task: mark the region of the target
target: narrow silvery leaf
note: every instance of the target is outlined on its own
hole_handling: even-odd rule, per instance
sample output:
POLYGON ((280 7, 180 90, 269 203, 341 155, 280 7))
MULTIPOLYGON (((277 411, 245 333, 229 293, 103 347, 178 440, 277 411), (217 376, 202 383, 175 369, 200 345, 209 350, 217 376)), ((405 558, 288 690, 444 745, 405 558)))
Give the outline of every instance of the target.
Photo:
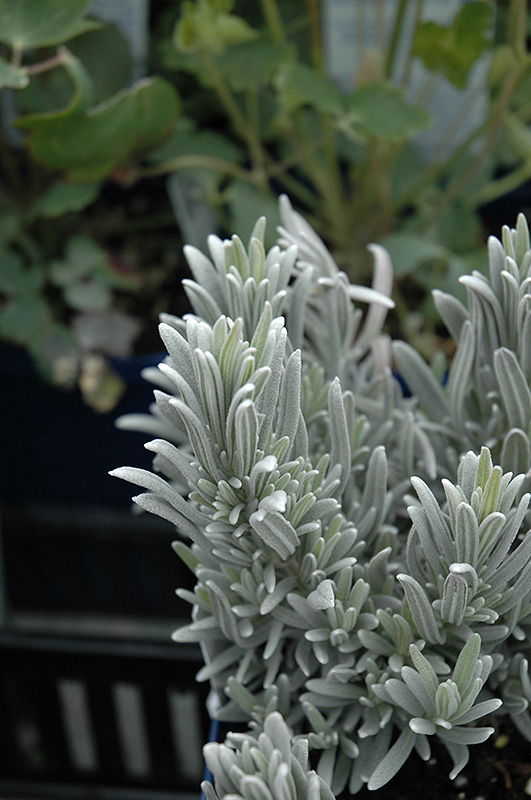
POLYGON ((510 426, 526 430, 531 418, 531 392, 514 354, 506 348, 501 348, 494 353, 494 367, 500 391, 501 398, 507 414, 510 426))
POLYGON ((296 351, 291 354, 288 360, 285 368, 280 389, 278 414, 276 426, 276 432, 277 436, 287 436, 292 443, 294 439, 299 422, 299 415, 301 392, 301 355, 300 351, 296 351))
POLYGON ((222 474, 217 457, 214 451, 211 438, 198 418, 182 401, 175 398, 169 402, 178 412, 186 427, 192 447, 197 458, 201 465, 216 481, 222 479, 222 474))
POLYGON ((193 524, 188 517, 176 510, 172 505, 162 498, 152 493, 147 493, 133 497, 134 502, 147 511, 163 518, 174 524, 179 531, 188 536, 202 549, 207 553, 211 553, 213 548, 210 542, 199 527, 193 524))
POLYGON ((304 338, 306 305, 307 303, 313 279, 313 270, 309 268, 301 273, 294 283, 289 299, 288 324, 288 328, 290 341, 294 349, 303 348, 304 338))
POLYGON ((433 694, 436 689, 433 680, 433 676, 426 671, 426 667, 417 660, 417 667, 420 666, 422 673, 406 665, 402 667, 401 672, 402 679, 421 704, 423 709, 422 716, 428 715, 429 716, 433 715, 435 708, 433 694))
POLYGON ((398 369, 414 396, 418 398, 423 409, 430 418, 439 421, 444 421, 448 416, 448 408, 446 398, 442 388, 429 367, 419 354, 409 345, 397 340, 393 345, 393 351, 397 364, 398 369))
POLYGON ((463 324, 469 317, 468 312, 464 305, 456 298, 452 295, 448 294, 437 289, 432 292, 434 303, 447 329, 454 341, 460 344, 460 336, 463 324))
POLYGON ((504 437, 500 459, 502 466, 505 471, 510 471, 514 474, 524 473, 528 470, 531 463, 531 444, 528 436, 523 430, 516 428, 512 428, 504 437))
POLYGON ((475 356, 474 330, 470 321, 466 320, 462 326, 461 331, 461 336, 458 349, 451 366, 448 383, 448 392, 450 404, 452 409, 453 419, 460 423, 464 422, 464 404, 466 395, 469 389, 469 382, 475 356))
POLYGON ((393 678, 386 680, 384 686, 385 690, 394 703, 403 709, 409 714, 416 716, 420 716, 424 714, 425 710, 422 704, 412 691, 403 681, 393 678))
POLYGON ((475 272, 471 275, 462 276, 459 280, 477 299, 483 315, 483 319, 485 326, 485 332, 488 337, 489 346, 492 351, 498 347, 502 347, 506 345, 506 324, 501 304, 484 276, 479 273, 475 272))
POLYGON ((192 523, 200 527, 204 527, 209 522, 209 518, 192 505, 187 502, 166 480, 144 469, 128 467, 122 467, 111 471, 109 474, 150 490, 163 498, 175 508, 180 513, 189 518, 192 523))
POLYGON ((449 730, 445 730, 443 735, 441 735, 442 740, 458 744, 470 745, 483 743, 494 733, 495 729, 491 727, 478 727, 474 728, 470 727, 454 727, 449 730))
POLYGON ((475 674, 475 669, 481 646, 481 639, 478 633, 472 635, 463 647, 458 657, 453 673, 453 679, 457 685, 462 696, 468 689, 475 674))
POLYGON ((241 402, 236 411, 234 428, 235 442, 235 453, 240 457, 242 466, 242 474, 235 473, 240 479, 245 475, 250 474, 256 456, 258 439, 258 420, 255 405, 251 400, 248 399, 241 402))
POLYGON ((200 285, 213 297, 219 296, 222 292, 222 282, 218 273, 210 260, 197 248, 191 245, 185 245, 183 249, 184 254, 193 276, 196 282, 200 285))
POLYGON ((478 522, 475 514, 471 506, 467 503, 461 502, 456 510, 454 537, 457 561, 462 562, 466 562, 474 566, 478 565, 478 559, 480 543, 478 522))
POLYGON ((436 621, 433 610, 423 589, 415 579, 405 574, 400 574, 396 577, 401 583, 405 593, 407 602, 415 625, 421 636, 431 643, 436 643, 441 644, 443 640, 436 621))
POLYGON ((453 561, 453 543, 446 519, 435 497, 425 482, 421 479, 417 477, 412 477, 411 482, 425 511, 428 522, 438 546, 444 555, 448 562, 453 561))
POLYGON ((182 284, 188 298, 194 310, 198 316, 212 324, 222 315, 222 310, 209 292, 196 282, 189 279, 183 279, 182 284))
POLYGON ((290 522, 278 512, 266 512, 259 510, 250 515, 249 522, 260 538, 284 560, 294 553, 299 541, 297 534, 290 522))
POLYGON ((463 620, 467 604, 468 586, 466 580, 461 576, 454 573, 450 573, 445 580, 440 609, 441 618, 451 624, 460 625, 463 620))
POLYGON ((330 464, 339 464, 341 468, 341 477, 337 493, 339 498, 340 497, 350 477, 351 463, 351 452, 348 428, 340 383, 337 377, 330 385, 328 396, 328 404, 331 444, 330 455, 330 464))
POLYGON ((281 381, 283 373, 283 365, 286 347, 287 335, 286 329, 282 328, 278 336, 275 335, 275 348, 269 365, 271 369, 271 374, 259 398, 257 398, 256 409, 262 420, 259 437, 258 448, 263 449, 272 430, 275 418, 275 412, 278 407, 281 381))
POLYGON ((181 334, 169 325, 162 323, 159 326, 159 333, 175 367, 185 380, 196 392, 198 388, 193 367, 193 361, 190 347, 188 343, 181 334))
POLYGON ((219 367, 211 353, 197 350, 195 354, 199 374, 200 388, 207 417, 212 434, 219 445, 224 446, 225 420, 225 400, 223 383, 219 367))
POLYGON ((368 783, 368 789, 372 791, 380 788, 391 780, 401 768, 408 758, 413 749, 415 741, 416 735, 411 729, 405 729, 400 735, 398 739, 375 769, 372 774, 368 783))
MULTIPOLYGON (((439 681, 434 669, 428 660, 428 659, 423 656, 419 649, 415 644, 411 644, 409 648, 409 652, 415 667, 425 683, 426 688, 433 702, 439 687, 439 681)), ((407 669, 404 666, 404 671, 407 669)))
POLYGON ((361 332, 356 341, 355 346, 356 357, 360 358, 364 355, 376 337, 380 334, 389 309, 394 307, 394 303, 390 297, 393 284, 393 271, 390 257, 385 248, 375 244, 369 244, 368 249, 374 257, 374 268, 372 290, 368 290, 364 287, 356 286, 349 286, 349 296, 355 301, 369 303, 369 308, 367 312, 361 332))
POLYGON ((229 639, 243 647, 243 643, 239 634, 236 620, 230 604, 222 591, 217 584, 212 581, 207 581, 206 585, 208 589, 212 605, 213 612, 224 635, 229 639))
POLYGON ((494 699, 486 700, 478 703, 465 713, 457 715, 454 720, 454 724, 464 725, 474 721, 482 717, 493 713, 500 708, 502 704, 502 700, 496 698, 494 699))
POLYGON ((147 443, 143 446, 149 451, 159 454, 178 469, 190 486, 197 487, 197 483, 200 478, 200 474, 197 468, 191 464, 192 457, 184 454, 183 450, 162 439, 156 439, 147 443))

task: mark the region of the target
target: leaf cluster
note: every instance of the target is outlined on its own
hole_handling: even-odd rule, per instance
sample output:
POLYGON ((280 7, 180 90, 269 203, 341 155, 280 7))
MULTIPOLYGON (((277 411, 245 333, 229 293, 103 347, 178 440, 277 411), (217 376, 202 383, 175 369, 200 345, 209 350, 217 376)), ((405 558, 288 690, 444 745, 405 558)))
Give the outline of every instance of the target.
MULTIPOLYGON (((524 735, 530 735, 528 659, 531 555, 529 523, 529 421, 524 400, 530 386, 523 332, 528 324, 530 243, 525 219, 489 243, 490 281, 499 281, 500 291, 490 290, 488 279, 474 275, 461 278, 469 293, 468 309, 453 296, 438 294, 437 304, 457 338, 457 351, 444 385, 410 346, 381 332, 391 302, 392 268, 384 248, 372 246, 375 263, 372 289, 351 284, 314 231, 283 196, 278 243, 268 250, 264 245, 265 220, 259 219, 246 247, 237 235, 228 240, 208 237, 209 257, 190 245, 185 252, 194 278, 184 284, 193 310, 183 318, 164 315, 159 329, 169 356, 148 376, 157 386, 151 416, 121 421, 125 427, 140 427, 158 436, 145 446, 155 454, 153 472, 124 466, 111 473, 144 489, 134 500, 139 506, 172 522, 183 536, 173 547, 196 576, 195 591, 177 590, 193 607, 192 622, 174 633, 176 642, 199 642, 206 660, 196 679, 209 680, 220 698, 219 719, 249 722, 249 732, 207 749, 217 789, 208 788, 208 797, 299 797, 306 761, 289 756, 304 745, 320 778, 336 794, 383 787, 414 752, 428 761, 434 736, 443 743, 453 760, 452 779, 467 764, 470 746, 483 741, 493 732, 493 715, 508 712, 524 735), (392 372, 393 355, 412 392, 406 394, 392 372)), ((308 779, 317 798, 320 784, 314 777, 308 779)))

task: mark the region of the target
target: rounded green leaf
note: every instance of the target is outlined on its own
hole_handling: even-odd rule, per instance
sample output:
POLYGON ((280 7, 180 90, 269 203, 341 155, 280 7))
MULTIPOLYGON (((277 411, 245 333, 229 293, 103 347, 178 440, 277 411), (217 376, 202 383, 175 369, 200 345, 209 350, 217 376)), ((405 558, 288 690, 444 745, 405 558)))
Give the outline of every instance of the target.
POLYGON ((344 112, 343 96, 337 86, 325 76, 306 65, 301 63, 290 63, 282 66, 275 79, 276 87, 278 91, 279 103, 290 112, 300 107, 309 105, 319 111, 338 116, 344 112))
POLYGON ((390 141, 405 141, 411 138, 418 132, 430 126, 431 118, 423 108, 409 105, 403 100, 403 91, 399 88, 386 83, 375 83, 358 87, 348 100, 349 119, 347 125, 342 125, 341 130, 346 134, 368 135, 390 141))
POLYGON ((179 102, 174 88, 162 78, 154 77, 137 83, 131 89, 123 90, 107 101, 83 113, 53 119, 44 127, 40 121, 27 117, 19 123, 28 131, 27 146, 33 158, 50 169, 65 172, 70 181, 77 182, 100 180, 126 164, 135 156, 163 141, 170 131, 179 111, 179 102))
POLYGON ((15 49, 24 49, 36 47, 51 46, 64 42, 86 31, 99 27, 99 23, 83 18, 91 0, 0 0, 0 40, 15 49))
POLYGON ((98 197, 100 189, 100 183, 67 183, 63 181, 57 181, 51 185, 48 189, 40 198, 33 209, 33 216, 37 217, 56 218, 70 212, 80 211, 86 208, 98 197))

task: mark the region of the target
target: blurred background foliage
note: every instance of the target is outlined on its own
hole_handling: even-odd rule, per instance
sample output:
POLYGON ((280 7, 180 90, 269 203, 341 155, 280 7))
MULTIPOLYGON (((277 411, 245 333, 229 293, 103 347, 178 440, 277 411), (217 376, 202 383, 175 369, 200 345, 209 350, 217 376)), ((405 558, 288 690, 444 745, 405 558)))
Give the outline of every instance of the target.
POLYGON ((79 387, 88 403, 101 412, 114 408, 125 387, 112 367, 112 358, 159 350, 154 323, 161 310, 180 314, 187 309, 179 288, 185 269, 180 250, 184 241, 203 247, 208 233, 248 235, 258 214, 267 214, 273 237, 278 194, 284 191, 318 231, 352 281, 370 282, 371 266, 365 245, 376 240, 390 249, 395 269, 393 332, 411 341, 430 360, 441 345, 451 348, 437 324, 430 294, 432 287, 447 289, 472 267, 483 268, 485 233, 498 232, 514 199, 514 214, 528 206, 531 174, 531 61, 528 50, 529 15, 526 1, 356 0, 342 19, 333 0, 261 0, 255 3, 229 0, 152 0, 147 20, 149 51, 141 64, 120 28, 102 20, 90 0, 0 0, 0 97, 2 116, 0 143, 0 336, 6 344, 28 350, 42 375, 64 388, 79 387))

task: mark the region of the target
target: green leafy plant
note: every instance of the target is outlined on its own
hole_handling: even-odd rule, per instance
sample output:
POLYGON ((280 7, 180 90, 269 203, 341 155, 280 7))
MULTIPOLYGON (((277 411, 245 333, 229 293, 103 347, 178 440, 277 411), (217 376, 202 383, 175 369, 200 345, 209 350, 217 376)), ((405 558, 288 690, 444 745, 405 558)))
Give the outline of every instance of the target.
POLYGON ((343 53, 348 86, 338 87, 329 53, 336 45, 326 43, 327 7, 314 0, 299 5, 266 0, 252 8, 214 0, 184 2, 171 40, 164 49, 164 65, 194 83, 183 94, 183 112, 195 122, 185 139, 180 137, 151 168, 147 174, 176 170, 194 171, 205 201, 217 209, 222 231, 240 230, 247 237, 257 215, 267 209, 269 219, 276 220, 275 196, 284 190, 322 238, 350 278, 362 283, 371 272, 365 246, 372 241, 385 243, 395 262, 395 296, 402 335, 421 346, 421 337, 416 334, 411 295, 426 299, 420 309, 425 321, 424 340, 436 330, 429 292, 436 286, 453 285, 474 260, 479 263, 483 236, 479 208, 529 179, 528 92, 531 64, 526 47, 527 3, 513 0, 507 9, 490 2, 459 3, 443 22, 434 21, 431 3, 397 2, 386 16, 382 3, 357 2, 343 24, 342 40, 347 37, 350 19, 352 44, 343 53), (207 131, 215 134, 206 150, 203 137, 207 131), (226 157, 227 146, 237 147, 236 156, 226 157), (451 97, 448 107, 440 111, 445 93, 451 97))
POLYGON ((0 134, 0 160, 4 171, 0 193, 0 335, 5 341, 26 347, 44 375, 63 387, 79 383, 86 401, 100 412, 114 407, 125 387, 110 365, 109 357, 129 355, 151 311, 143 308, 142 295, 161 282, 161 274, 149 277, 123 244, 114 245, 121 231, 98 223, 97 214, 109 216, 102 195, 108 183, 123 184, 130 166, 167 138, 180 111, 176 88, 159 76, 129 84, 131 61, 127 44, 117 30, 88 17, 89 0, 1 0, 0 5, 0 84, 3 122, 0 134), (78 214, 99 203, 101 210, 78 214))
POLYGON ((142 429, 157 437, 145 446, 155 454, 153 472, 124 466, 110 473, 146 490, 133 499, 140 507, 172 522, 181 534, 174 550, 197 577, 195 591, 177 590, 193 607, 192 622, 174 633, 176 642, 199 642, 206 660, 196 679, 209 680, 218 697, 220 721, 249 724, 249 731, 205 748, 215 787, 205 784, 206 798, 329 797, 323 783, 336 795, 383 787, 415 753, 430 760, 434 740, 446 748, 453 762, 452 779, 467 765, 470 746, 484 742, 506 717, 531 741, 529 660, 531 594, 530 467, 531 405, 528 328, 531 317, 531 249, 527 221, 520 215, 515 229, 503 229, 503 241, 489 239, 489 273, 462 276, 469 297, 466 305, 448 293, 436 292, 436 303, 458 346, 443 381, 410 345, 382 333, 392 284, 392 263, 382 246, 370 246, 375 262, 372 289, 351 284, 314 231, 283 196, 278 242, 269 251, 264 247, 265 219, 258 220, 246 248, 240 238, 208 238, 209 257, 192 246, 184 250, 194 279, 184 281, 193 312, 181 318, 163 314, 160 331, 169 355, 149 376, 157 386, 152 414, 121 420, 121 426, 142 429), (406 392, 392 370, 395 364, 410 390, 406 392), (310 763, 321 780, 307 772, 310 763))
MULTIPOLYGON (((0 5, 0 98, 3 121, 0 133, 0 258, 10 274, 15 260, 20 280, 0 282, 0 334, 3 340, 27 348, 43 375, 65 386, 80 384, 86 400, 102 411, 113 406, 124 388, 110 366, 117 323, 122 319, 121 342, 129 336, 127 352, 146 346, 144 332, 166 302, 159 297, 176 282, 176 217, 184 238, 200 244, 209 231, 250 233, 255 218, 265 210, 272 221, 277 217, 275 196, 285 190, 327 244, 340 267, 357 283, 371 280, 365 244, 374 240, 386 245, 395 262, 393 327, 430 358, 440 332, 430 299, 433 286, 454 291, 457 277, 481 262, 482 226, 478 208, 530 179, 529 102, 530 62, 526 44, 527 6, 525 0, 496 4, 491 0, 458 3, 444 21, 431 19, 431 2, 400 0, 389 18, 380 3, 357 2, 351 30, 357 37, 345 57, 352 79, 345 86, 335 74, 326 40, 326 4, 313 0, 301 4, 272 0, 238 5, 228 0, 191 0, 153 12, 153 65, 157 74, 131 84, 130 49, 117 30, 92 18, 90 0, 1 0, 0 5), (69 241, 81 238, 100 248, 107 262, 124 264, 132 279, 114 281, 107 311, 109 336, 87 351, 73 323, 80 310, 72 288, 56 284, 49 265, 68 260, 69 241), (451 92, 458 110, 436 122, 440 92, 451 92), (85 391, 84 373, 98 360, 102 391, 85 391)), ((87 277, 87 295, 109 295, 109 271, 100 270, 87 277)))

